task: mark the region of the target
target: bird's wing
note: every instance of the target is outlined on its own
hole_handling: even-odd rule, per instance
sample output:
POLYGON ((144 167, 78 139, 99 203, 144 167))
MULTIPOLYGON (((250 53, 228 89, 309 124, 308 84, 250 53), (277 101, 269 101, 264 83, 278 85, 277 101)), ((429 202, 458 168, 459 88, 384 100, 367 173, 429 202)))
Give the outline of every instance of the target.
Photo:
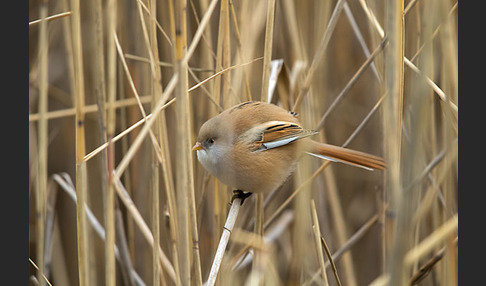
POLYGON ((255 151, 262 151, 283 146, 295 141, 318 133, 316 131, 304 129, 298 124, 284 121, 269 121, 258 125, 245 132, 244 137, 245 138, 253 143, 255 147, 255 151))

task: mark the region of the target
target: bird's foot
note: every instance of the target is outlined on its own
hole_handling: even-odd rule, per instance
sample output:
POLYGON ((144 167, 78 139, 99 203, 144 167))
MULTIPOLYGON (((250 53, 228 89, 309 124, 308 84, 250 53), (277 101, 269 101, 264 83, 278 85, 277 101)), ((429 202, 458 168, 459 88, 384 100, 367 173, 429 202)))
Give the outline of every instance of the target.
POLYGON ((241 201, 240 205, 242 205, 246 198, 247 198, 253 194, 250 192, 244 192, 240 190, 234 190, 233 193, 234 194, 231 199, 231 203, 229 204, 232 204, 235 199, 241 199, 241 201))

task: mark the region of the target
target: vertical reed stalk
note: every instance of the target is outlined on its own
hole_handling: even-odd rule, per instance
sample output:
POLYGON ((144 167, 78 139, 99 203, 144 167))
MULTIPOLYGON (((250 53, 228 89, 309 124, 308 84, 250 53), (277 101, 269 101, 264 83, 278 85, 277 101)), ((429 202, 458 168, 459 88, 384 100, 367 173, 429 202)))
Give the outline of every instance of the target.
MULTIPOLYGON (((307 244, 301 243, 304 241, 308 241, 308 243, 312 243, 313 239, 312 226, 312 219, 309 210, 312 189, 310 184, 304 184, 305 181, 311 176, 313 167, 312 164, 312 159, 308 156, 302 156, 298 163, 295 173, 295 177, 294 185, 299 186, 300 192, 295 198, 292 208, 296 214, 294 223, 295 225, 291 234, 292 238, 291 246, 293 259, 290 263, 289 276, 289 283, 293 284, 300 283, 301 275, 302 271, 314 263, 312 252, 307 244)), ((314 114, 309 108, 308 112, 301 114, 300 119, 303 124, 309 124, 314 114)), ((307 108, 310 101, 308 97, 303 102, 307 108)))
POLYGON ((319 222, 316 209, 315 202, 314 200, 311 200, 311 211, 314 235, 317 252, 318 259, 321 271, 321 274, 324 285, 328 285, 328 282, 324 260, 324 256, 321 241, 321 234, 319 224, 319 222))
MULTIPOLYGON (((385 29, 387 32, 389 45, 385 51, 385 91, 387 98, 385 101, 384 116, 385 130, 393 132, 384 138, 387 138, 386 158, 393 164, 388 166, 391 182, 393 183, 392 188, 397 185, 393 185, 399 182, 399 173, 401 142, 402 111, 403 105, 403 69, 404 65, 403 58, 403 36, 403 2, 391 1, 387 1, 386 6, 386 16, 385 29)), ((396 187, 391 189, 395 191, 399 191, 396 187)))
POLYGON ((169 146, 169 139, 165 114, 160 114, 160 122, 161 130, 160 134, 162 153, 162 160, 161 165, 164 176, 164 188, 166 193, 166 197, 169 214, 170 243, 172 252, 172 256, 174 268, 176 275, 176 285, 181 285, 178 259, 177 242, 177 231, 178 227, 177 223, 175 190, 172 173, 172 168, 169 156, 170 155, 169 146))
MULTIPOLYGON (((238 60, 242 63, 243 63, 243 59, 242 55, 243 55, 241 48, 242 48, 241 35, 237 19, 236 13, 234 7, 233 0, 229 0, 231 16, 233 23, 234 28, 237 47, 238 60)), ((246 100, 251 101, 252 99, 251 90, 249 81, 249 77, 248 73, 246 69, 243 69, 243 75, 245 83, 245 86, 246 100)))
MULTIPOLYGON (((185 127, 186 137, 183 152, 189 152, 187 155, 186 172, 188 177, 187 188, 186 190, 188 203, 189 221, 192 240, 192 244, 194 279, 193 283, 196 285, 202 285, 202 270, 199 245, 199 239, 198 226, 195 197, 193 159, 191 150, 192 142, 192 132, 193 118, 190 106, 187 77, 188 68, 187 70, 189 58, 193 55, 196 45, 200 40, 212 14, 216 5, 216 1, 213 0, 207 10, 200 23, 200 25, 195 33, 192 44, 187 48, 183 58, 180 59, 180 65, 184 70, 186 78, 184 97, 186 97, 186 109, 188 113, 187 120, 185 127)), ((176 61, 179 62, 179 58, 176 57, 176 61)), ((187 35, 185 36, 184 41, 185 43, 187 35)))
MULTIPOLYGON (((230 23, 229 0, 225 0, 228 4, 227 10, 224 14, 224 25, 223 48, 223 52, 222 59, 223 57, 222 67, 225 68, 231 66, 231 46, 230 27, 230 23)), ((231 106, 239 102, 234 95, 230 91, 232 77, 230 71, 221 75, 223 83, 222 89, 223 91, 223 97, 220 98, 224 101, 219 102, 221 106, 231 106)))
POLYGON ((116 122, 115 104, 116 96, 116 76, 117 72, 116 65, 116 48, 113 36, 116 32, 117 10, 117 5, 115 0, 108 0, 107 5, 107 16, 106 20, 107 26, 107 80, 106 91, 108 99, 107 122, 107 140, 108 144, 107 151, 107 191, 105 211, 106 215, 105 225, 106 229, 105 254, 106 266, 106 285, 115 285, 116 270, 114 249, 115 245, 115 191, 113 183, 113 172, 115 164, 115 146, 111 139, 115 136, 116 122))
POLYGON ((39 48, 39 112, 40 118, 38 122, 38 170, 37 175, 38 181, 36 197, 36 209, 37 259, 38 270, 37 275, 37 280, 40 285, 45 285, 44 275, 45 269, 45 230, 46 210, 47 178, 48 174, 47 172, 48 164, 47 160, 48 152, 48 122, 46 116, 48 109, 48 45, 47 22, 46 20, 48 8, 48 1, 46 0, 41 2, 40 7, 40 13, 41 23, 40 21, 39 48))
MULTIPOLYGON (((72 33, 72 21, 70 18, 66 18, 62 27, 62 32, 64 40, 65 52, 66 54, 65 59, 67 67, 67 81, 72 89, 75 85, 74 74, 74 62, 73 49, 72 42, 73 44, 72 33)), ((66 10, 70 9, 69 0, 61 0, 61 9, 66 10)), ((69 99, 70 99, 73 106, 75 103, 75 95, 76 94, 72 93, 69 99)))
MULTIPOLYGON (((107 123, 106 104, 106 88, 105 57, 103 25, 103 13, 102 4, 100 0, 90 2, 94 19, 94 31, 93 38, 94 55, 90 60, 89 69, 93 76, 94 90, 97 98, 100 138, 99 142, 104 143, 114 135, 114 121, 107 123), (108 135, 107 125, 110 125, 111 133, 108 135)), ((114 286, 116 282, 115 253, 114 251, 115 245, 114 196, 114 190, 111 181, 111 173, 113 169, 114 153, 113 144, 108 143, 108 148, 102 152, 101 162, 102 161, 100 173, 102 184, 102 194, 104 206, 104 214, 106 238, 105 241, 105 285, 114 286)), ((115 98, 110 99, 110 109, 114 108, 113 106, 115 98)), ((114 120, 114 118, 109 119, 114 120)))
POLYGON ((176 193, 178 228, 178 255, 180 275, 182 285, 191 285, 191 269, 190 246, 191 235, 189 224, 189 192, 193 191, 193 186, 191 186, 188 170, 192 164, 190 153, 191 149, 190 140, 190 119, 189 100, 187 91, 188 87, 188 80, 187 63, 182 63, 187 51, 187 32, 186 21, 187 1, 183 0, 177 0, 174 11, 175 15, 175 35, 176 39, 175 52, 175 71, 179 76, 175 92, 176 99, 177 125, 176 168, 176 193))
POLYGON ((153 257, 152 261, 153 269, 153 274, 152 285, 158 286, 161 282, 159 278, 160 276, 159 251, 158 251, 160 243, 159 208, 159 163, 156 155, 154 150, 152 150, 152 163, 152 198, 151 196, 152 204, 152 231, 154 239, 153 248, 153 257))
MULTIPOLYGON (((115 285, 116 280, 115 247, 115 191, 113 183, 113 171, 115 162, 115 152, 114 143, 108 141, 107 154, 107 192, 105 208, 106 215, 105 218, 106 237, 105 244, 105 275, 106 285, 115 285)), ((108 120, 108 129, 113 129, 114 121, 108 120)), ((107 138, 112 138, 113 134, 109 130, 107 138)), ((110 108, 110 113, 114 113, 113 108, 110 108)))
MULTIPOLYGON (((228 0, 221 0, 220 7, 220 13, 218 29, 218 37, 216 55, 216 72, 220 71, 224 68, 223 65, 225 50, 224 51, 225 45, 225 36, 227 36, 226 30, 229 29, 229 24, 227 15, 229 15, 228 4, 228 0)), ((217 103, 224 108, 228 106, 223 103, 224 94, 222 98, 220 94, 221 92, 221 81, 225 79, 222 77, 217 77, 214 81, 213 88, 214 98, 217 103)))
POLYGON ((260 101, 267 102, 269 97, 268 96, 269 78, 271 66, 272 51, 273 43, 274 20, 275 18, 275 0, 268 0, 267 13, 266 23, 265 38, 264 51, 263 68, 262 85, 260 101))
MULTIPOLYGON (((189 169, 187 170, 189 173, 189 185, 188 198, 189 216, 190 226, 192 237, 193 266, 194 272, 194 278, 195 280, 193 285, 202 286, 202 274, 200 253, 199 244, 198 222, 197 217, 195 197, 194 180, 194 172, 192 168, 192 164, 189 164, 189 169)), ((189 154, 190 162, 192 162, 192 153, 189 154)), ((190 127, 187 130, 190 135, 190 127)))
POLYGON ((76 102, 75 130, 76 136, 75 140, 76 160, 76 191, 77 201, 76 208, 78 265, 79 277, 79 285, 83 286, 91 284, 91 279, 88 262, 89 248, 85 207, 87 196, 87 174, 86 163, 83 159, 85 154, 85 113, 84 109, 85 101, 83 58, 81 31, 80 0, 71 0, 72 16, 72 32, 73 46, 74 68, 74 75, 75 85, 74 90, 76 102))
MULTIPOLYGON (((141 7, 142 1, 138 4, 140 18, 148 52, 150 61, 151 80, 152 92, 152 109, 155 108, 157 102, 160 98, 162 94, 161 78, 160 69, 157 63, 159 62, 158 51, 158 46, 156 24, 152 19, 156 18, 156 1, 151 1, 148 3, 150 19, 148 26, 145 22, 141 7)), ((152 219, 152 230, 154 241, 152 252, 152 284, 157 286, 161 284, 160 275, 162 274, 159 261, 160 231, 160 221, 159 217, 160 213, 159 198, 159 184, 160 164, 158 155, 155 149, 152 149, 152 164, 151 189, 152 211, 151 215, 152 219)), ((157 142, 161 143, 161 130, 162 128, 161 123, 162 114, 155 122, 152 131, 157 142)), ((163 156, 161 151, 160 153, 160 157, 165 156, 165 153, 163 156)))
POLYGON ((387 168, 385 182, 385 189, 388 189, 391 202, 391 209, 397 212, 397 223, 392 230, 393 234, 388 241, 388 247, 385 247, 387 264, 390 268, 386 270, 390 275, 391 282, 400 284, 404 279, 401 266, 403 261, 405 237, 407 234, 407 229, 401 230, 399 221, 403 219, 403 204, 401 180, 401 170, 402 116, 403 90, 403 16, 403 2, 390 0, 386 2, 385 29, 389 42, 385 51, 384 74, 384 85, 386 97, 383 104, 383 113, 385 137, 385 158, 387 158, 387 168))
MULTIPOLYGON (((339 194, 339 189, 337 179, 329 168, 324 173, 324 179, 326 187, 328 203, 330 208, 331 217, 334 227, 336 241, 339 246, 344 245, 349 236, 347 231, 345 215, 345 211, 343 208, 343 202, 339 194)), ((357 285, 356 276, 353 264, 353 257, 351 252, 347 252, 343 255, 341 263, 343 271, 342 272, 344 280, 347 285, 357 285)))
MULTIPOLYGON (((255 212, 255 216, 254 233, 258 236, 263 238, 264 234, 263 224, 264 220, 264 214, 263 193, 257 193, 256 195, 255 212)), ((252 268, 252 272, 257 273, 262 267, 262 255, 263 255, 261 250, 254 249, 254 252, 252 268)), ((264 279, 259 279, 259 286, 264 279)))
POLYGON ((162 158, 161 163, 162 171, 164 175, 164 186, 169 214, 169 222, 170 242, 172 253, 173 264, 176 275, 176 285, 181 285, 178 259, 177 242, 177 228, 178 230, 176 210, 177 210, 176 203, 175 192, 171 162, 170 163, 169 139, 165 114, 165 113, 159 115, 160 119, 160 137, 159 135, 162 150, 161 155, 162 158))
MULTIPOLYGON (((193 264, 194 262, 193 268, 195 272, 194 277, 195 280, 194 285, 201 286, 202 284, 202 274, 200 253, 199 246, 199 237, 197 221, 196 205, 195 200, 194 188, 192 186, 192 191, 189 192, 189 208, 190 224, 192 236, 193 264)), ((191 181, 190 185, 194 186, 193 172, 191 172, 190 181, 191 181)))

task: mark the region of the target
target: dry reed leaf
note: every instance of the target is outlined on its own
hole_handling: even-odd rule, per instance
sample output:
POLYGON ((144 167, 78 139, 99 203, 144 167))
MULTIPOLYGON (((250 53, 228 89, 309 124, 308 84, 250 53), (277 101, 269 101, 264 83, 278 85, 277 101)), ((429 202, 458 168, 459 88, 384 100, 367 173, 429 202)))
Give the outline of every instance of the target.
POLYGON ((438 245, 442 243, 446 239, 453 233, 457 231, 458 225, 458 216, 456 215, 452 217, 438 228, 431 234, 423 240, 417 245, 406 253, 404 260, 405 264, 409 266, 417 261, 430 252, 436 249, 438 245))

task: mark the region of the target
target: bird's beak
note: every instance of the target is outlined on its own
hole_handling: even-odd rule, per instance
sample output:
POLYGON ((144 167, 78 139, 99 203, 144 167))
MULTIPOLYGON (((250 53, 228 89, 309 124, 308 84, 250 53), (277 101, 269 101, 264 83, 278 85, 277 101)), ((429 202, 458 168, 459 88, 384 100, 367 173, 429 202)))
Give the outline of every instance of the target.
POLYGON ((196 143, 193 147, 192 149, 193 151, 202 150, 203 148, 202 144, 200 142, 196 142, 196 143))

